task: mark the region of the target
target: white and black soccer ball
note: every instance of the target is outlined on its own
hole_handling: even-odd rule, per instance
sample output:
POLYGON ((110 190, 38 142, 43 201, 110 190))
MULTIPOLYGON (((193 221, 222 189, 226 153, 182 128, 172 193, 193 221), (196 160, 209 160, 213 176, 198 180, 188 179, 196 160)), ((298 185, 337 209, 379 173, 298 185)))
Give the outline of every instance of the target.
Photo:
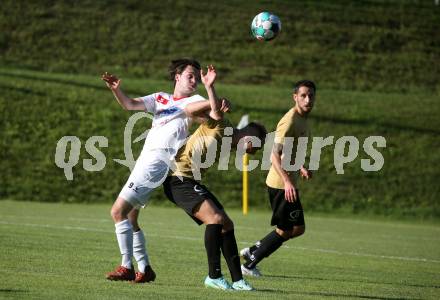
POLYGON ((251 31, 253 36, 259 40, 268 41, 272 40, 280 33, 281 29, 281 22, 279 17, 269 12, 262 12, 255 16, 251 24, 251 31))

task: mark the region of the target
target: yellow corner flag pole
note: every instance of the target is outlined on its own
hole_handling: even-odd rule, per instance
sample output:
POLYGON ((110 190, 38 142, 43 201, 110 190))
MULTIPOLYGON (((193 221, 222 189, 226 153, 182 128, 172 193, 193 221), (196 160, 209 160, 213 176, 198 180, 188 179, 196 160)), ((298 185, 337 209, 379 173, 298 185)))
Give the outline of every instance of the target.
POLYGON ((247 153, 246 152, 243 156, 243 177, 242 175, 243 181, 243 215, 247 215, 248 211, 248 170, 249 158, 247 153))
MULTIPOLYGON (((242 197, 243 215, 247 215, 248 211, 248 170, 249 158, 247 153, 246 152, 243 156, 243 163, 242 161, 243 166, 242 171, 243 169, 242 181, 243 185, 242 192, 242 197)), ((249 116, 247 115, 243 115, 239 122, 238 126, 237 124, 237 129, 241 129, 248 125, 249 121, 249 116)))

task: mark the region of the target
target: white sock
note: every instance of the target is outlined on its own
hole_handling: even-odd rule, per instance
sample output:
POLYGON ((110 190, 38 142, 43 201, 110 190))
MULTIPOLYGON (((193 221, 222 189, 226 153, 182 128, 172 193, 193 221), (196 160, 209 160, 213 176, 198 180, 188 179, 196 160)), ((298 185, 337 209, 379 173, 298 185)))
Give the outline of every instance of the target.
POLYGON ((141 230, 140 230, 136 232, 133 232, 133 255, 137 262, 138 266, 138 270, 143 273, 145 271, 145 267, 150 264, 149 263, 148 255, 146 249, 146 242, 143 231, 141 230))
POLYGON ((131 259, 133 255, 133 231, 132 226, 128 219, 115 224, 115 231, 122 259, 121 265, 127 268, 131 268, 132 262, 131 264, 131 259))

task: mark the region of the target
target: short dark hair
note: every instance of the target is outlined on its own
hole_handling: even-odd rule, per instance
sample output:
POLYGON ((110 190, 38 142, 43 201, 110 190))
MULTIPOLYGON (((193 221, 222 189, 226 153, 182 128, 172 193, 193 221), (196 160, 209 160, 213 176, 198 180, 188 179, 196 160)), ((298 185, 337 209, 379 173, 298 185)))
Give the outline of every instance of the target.
POLYGON ((261 141, 262 145, 261 148, 264 145, 267 132, 266 128, 261 124, 256 122, 251 122, 246 126, 249 128, 251 128, 255 130, 256 132, 256 137, 258 137, 261 141))
MULTIPOLYGON (((199 72, 201 68, 199 63, 197 60, 190 58, 179 58, 181 59, 172 60, 169 66, 169 72, 170 78, 173 82, 175 80, 175 76, 176 74, 180 74, 184 71, 187 66, 193 66, 199 72)), ((197 74, 198 78, 200 76, 198 72, 197 74)))
POLYGON ((295 94, 299 92, 300 87, 304 86, 309 88, 313 90, 314 93, 316 93, 316 86, 314 82, 310 80, 301 80, 297 82, 294 85, 293 91, 295 94))

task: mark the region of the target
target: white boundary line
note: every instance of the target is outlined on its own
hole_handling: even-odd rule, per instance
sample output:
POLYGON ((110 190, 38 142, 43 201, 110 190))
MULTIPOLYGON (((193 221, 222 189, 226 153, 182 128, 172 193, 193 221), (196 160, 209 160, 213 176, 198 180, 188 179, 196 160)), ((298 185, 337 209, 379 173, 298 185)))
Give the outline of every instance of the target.
MULTIPOLYGON (((376 258, 383 259, 398 260, 420 262, 436 263, 440 263, 440 260, 429 259, 423 258, 380 255, 364 253, 354 252, 347 252, 335 250, 328 249, 312 248, 303 247, 291 246, 284 245, 283 248, 300 250, 305 251, 311 251, 330 254, 341 255, 364 257, 376 258)), ((4 221, 0 221, 1 226, 2 225, 23 226, 56 229, 71 230, 75 230, 92 232, 96 232, 115 233, 111 230, 100 229, 94 228, 73 226, 57 225, 44 224, 22 223, 8 222, 4 221)), ((148 236, 162 237, 167 238, 185 240, 200 241, 200 238, 191 237, 174 235, 170 236, 171 235, 148 234, 148 236)), ((247 245, 252 244, 251 242, 237 242, 240 244, 247 245)))
MULTIPOLYGON (((424 237, 420 235, 416 236, 408 236, 392 234, 379 234, 378 237, 384 238, 388 240, 390 239, 399 240, 410 240, 421 241, 440 242, 440 235, 438 238, 432 237, 424 237)), ((66 220, 82 222, 93 223, 104 223, 113 224, 111 218, 88 218, 69 217, 65 218, 56 218, 59 220, 66 220)), ((26 216, 12 215, 8 215, 3 217, 19 219, 47 220, 47 217, 43 216, 26 216)), ((254 230, 257 228, 253 227, 236 225, 234 227, 241 230, 254 230)), ((319 233, 332 233, 331 231, 327 231, 319 230, 319 233)), ((156 225, 164 225, 164 222, 155 222, 156 225)), ((267 230, 269 230, 273 227, 267 227, 267 230)), ((336 218, 332 220, 337 220, 336 218)))

